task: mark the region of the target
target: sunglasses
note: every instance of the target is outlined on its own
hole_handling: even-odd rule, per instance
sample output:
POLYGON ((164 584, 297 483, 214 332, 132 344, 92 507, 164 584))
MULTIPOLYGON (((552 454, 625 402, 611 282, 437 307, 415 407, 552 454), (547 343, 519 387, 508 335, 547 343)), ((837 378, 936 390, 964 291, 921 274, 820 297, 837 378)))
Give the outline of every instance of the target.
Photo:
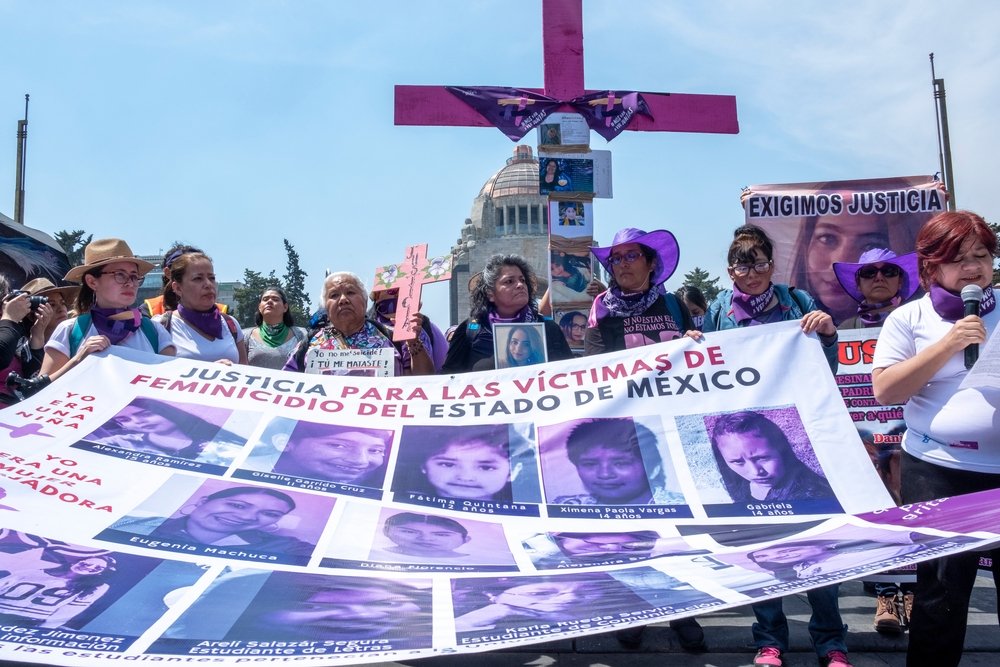
POLYGON ((893 264, 886 264, 880 267, 872 265, 865 266, 858 270, 857 277, 864 279, 874 279, 879 273, 886 278, 892 278, 900 276, 902 271, 899 267, 893 264))

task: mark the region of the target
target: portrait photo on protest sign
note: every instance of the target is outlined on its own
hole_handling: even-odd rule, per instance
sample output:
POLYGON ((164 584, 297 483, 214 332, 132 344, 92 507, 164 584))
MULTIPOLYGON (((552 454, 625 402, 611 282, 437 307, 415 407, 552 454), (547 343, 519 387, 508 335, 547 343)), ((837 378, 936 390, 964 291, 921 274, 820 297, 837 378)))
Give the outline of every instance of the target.
POLYGON ((223 473, 242 450, 247 441, 247 436, 256 426, 260 416, 249 412, 237 411, 226 408, 161 400, 144 397, 136 397, 100 427, 82 438, 73 447, 123 459, 173 468, 219 474, 223 473))
POLYGON ((344 425, 324 424, 275 416, 266 426, 246 459, 234 473, 235 477, 263 481, 292 487, 333 492, 345 495, 379 497, 384 480, 394 432, 386 429, 375 429, 344 425))
POLYGON ((593 237, 593 204, 589 201, 575 201, 553 200, 549 202, 549 234, 566 238, 584 238, 589 239, 593 237))
POLYGON ((660 618, 697 605, 713 605, 715 598, 673 577, 653 568, 638 567, 609 573, 594 572, 530 576, 456 579, 452 582, 456 632, 459 645, 529 637, 556 637, 561 634, 601 625, 609 630, 645 612, 645 618, 660 618))
POLYGON ((884 570, 899 564, 901 558, 920 555, 930 558, 957 544, 977 542, 977 538, 962 536, 943 536, 914 531, 882 529, 869 526, 841 525, 828 530, 814 532, 807 537, 802 536, 732 554, 716 555, 718 560, 767 575, 775 580, 764 585, 748 579, 747 584, 736 590, 749 595, 764 595, 790 582, 821 577, 833 579, 846 579, 884 570))
POLYGON ((773 281, 794 286, 809 293, 823 310, 829 312, 838 323, 857 314, 857 303, 841 286, 833 270, 833 262, 857 262, 864 251, 880 248, 887 249, 901 255, 915 250, 916 235, 925 222, 946 208, 946 196, 941 183, 930 176, 905 177, 814 183, 763 185, 750 186, 743 196, 746 222, 762 227, 775 243, 773 281))
POLYGON ((431 646, 432 610, 431 582, 427 580, 398 578, 392 579, 244 569, 231 571, 228 567, 154 644, 151 650, 168 654, 213 655, 246 655, 248 645, 263 648, 281 645, 281 655, 360 654, 431 646))
POLYGON ((470 516, 448 517, 396 508, 381 508, 370 504, 347 503, 341 514, 333 537, 321 563, 325 567, 378 570, 469 572, 484 571, 517 571, 518 567, 508 545, 503 526, 499 523, 476 520, 470 516))
POLYGON ((553 309, 553 319, 559 326, 570 348, 575 352, 580 353, 583 349, 589 311, 581 305, 577 308, 570 307, 553 309))
POLYGON ((500 369, 540 364, 547 361, 547 353, 544 324, 540 322, 535 323, 505 324, 497 323, 493 325, 494 341, 494 353, 496 361, 496 368, 500 369))
POLYGON ((798 412, 794 406, 775 406, 730 412, 675 417, 687 460, 709 516, 780 516, 843 511, 818 461, 798 412))
POLYGON ((197 565, 82 546, 10 530, 1 530, 0 535, 0 622, 9 627, 5 628, 4 641, 29 644, 44 641, 45 645, 117 650, 124 650, 167 611, 176 592, 194 584, 204 573, 204 569, 197 565))
POLYGON ((625 532, 578 532, 564 531, 534 534, 523 541, 523 547, 537 569, 544 570, 616 565, 639 562, 654 558, 678 555, 691 555, 709 553, 704 549, 697 549, 679 537, 665 536, 654 530, 638 530, 625 532))
POLYGON ((441 426, 402 426, 391 489, 397 502, 435 507, 459 511, 538 516, 538 504, 541 500, 534 440, 534 425, 529 423, 441 426))
POLYGON ((555 303, 581 303, 594 300, 586 294, 586 290, 594 276, 594 259, 590 251, 591 237, 579 237, 570 239, 554 234, 550 238, 550 298, 555 303))
POLYGON ((97 539, 167 552, 177 552, 251 561, 306 565, 334 505, 335 498, 218 479, 202 479, 174 475, 128 514, 97 535, 97 539))
MULTIPOLYGON (((650 505, 672 505, 672 516, 691 516, 677 478, 675 468, 666 446, 659 416, 580 419, 539 427, 539 439, 544 487, 550 514, 561 516, 574 516, 574 512, 551 506, 618 506, 635 508, 650 505)), ((579 518, 603 518, 600 512, 578 514, 579 518)), ((654 514, 646 514, 637 510, 635 518, 654 518, 654 514)), ((614 516, 605 518, 626 518, 617 509, 614 516)))

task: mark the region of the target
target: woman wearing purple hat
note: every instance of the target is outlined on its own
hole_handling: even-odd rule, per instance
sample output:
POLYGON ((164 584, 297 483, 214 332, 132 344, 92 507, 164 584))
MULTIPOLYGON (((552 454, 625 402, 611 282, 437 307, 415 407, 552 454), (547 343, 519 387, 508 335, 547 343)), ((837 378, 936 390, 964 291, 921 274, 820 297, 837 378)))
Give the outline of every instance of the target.
MULTIPOLYGON (((597 295, 591 309, 584 341, 584 349, 587 356, 638 347, 679 338, 695 328, 687 307, 671 293, 665 292, 662 286, 676 270, 679 257, 679 247, 673 234, 665 230, 644 231, 636 228, 624 228, 617 232, 610 246, 592 248, 591 252, 610 274, 609 289, 597 295)), ((693 617, 669 622, 683 648, 689 651, 706 651, 703 629, 693 617)), ((616 637, 624 646, 637 647, 641 644, 643 626, 617 632, 616 637)))
MULTIPOLYGON (((833 262, 833 270, 844 291, 859 304, 857 315, 847 319, 837 326, 839 330, 881 327, 889 314, 914 294, 920 286, 916 251, 898 257, 893 251, 881 247, 863 252, 857 263, 833 262)), ((897 634, 902 632, 913 603, 912 584, 903 584, 902 615, 897 600, 901 587, 894 581, 873 581, 876 595, 876 608, 873 628, 880 633, 897 634)), ((876 457, 885 463, 878 463, 876 467, 891 466, 898 469, 898 451, 874 449, 875 453, 884 452, 876 457), (895 463, 890 464, 893 454, 895 463)), ((879 446, 866 444, 866 448, 879 446)))
POLYGON ((881 327, 890 312, 914 295, 920 286, 916 252, 900 256, 888 249, 878 248, 863 252, 857 263, 837 262, 833 264, 834 273, 846 293, 859 304, 857 314, 841 322, 837 329, 853 329, 871 327, 881 327))
POLYGON ((586 356, 620 350, 676 339, 695 328, 687 307, 672 294, 664 291, 662 286, 677 268, 680 249, 673 234, 665 230, 644 231, 634 228, 625 228, 617 232, 610 246, 592 248, 592 253, 610 274, 609 288, 596 296, 591 310, 584 344, 586 356))

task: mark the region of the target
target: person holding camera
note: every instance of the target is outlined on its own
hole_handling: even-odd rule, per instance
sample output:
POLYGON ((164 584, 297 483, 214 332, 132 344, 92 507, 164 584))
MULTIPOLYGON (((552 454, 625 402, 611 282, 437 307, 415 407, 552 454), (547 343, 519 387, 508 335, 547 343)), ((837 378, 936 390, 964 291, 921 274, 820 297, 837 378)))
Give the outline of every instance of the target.
POLYGON ((70 297, 63 292, 75 292, 77 288, 58 288, 45 278, 37 278, 24 285, 21 290, 10 291, 6 283, 0 288, 5 295, 0 307, 0 368, 0 404, 7 405, 17 402, 18 398, 13 389, 7 385, 7 378, 13 373, 24 378, 30 377, 39 371, 44 354, 44 344, 57 323, 66 317, 65 304, 60 308, 55 304, 64 302, 70 297))

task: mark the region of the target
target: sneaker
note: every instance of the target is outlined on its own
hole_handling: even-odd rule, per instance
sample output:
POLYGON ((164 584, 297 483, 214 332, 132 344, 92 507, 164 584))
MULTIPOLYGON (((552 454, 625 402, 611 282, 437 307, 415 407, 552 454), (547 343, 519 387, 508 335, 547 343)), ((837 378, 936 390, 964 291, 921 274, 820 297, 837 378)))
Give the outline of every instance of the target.
POLYGON ((825 657, 819 658, 820 667, 853 667, 844 651, 834 650, 828 652, 825 657))
POLYGON ((905 627, 909 627, 910 623, 914 599, 914 594, 911 592, 903 595, 903 605, 902 622, 905 627))
POLYGON ((895 634, 901 633, 903 625, 900 616, 897 604, 896 596, 884 595, 876 597, 876 607, 874 621, 874 628, 878 633, 895 634))
POLYGON ((673 629, 677 636, 681 646, 685 651, 694 653, 707 651, 704 632, 702 628, 695 618, 686 618, 677 620, 670 621, 669 626, 673 629))
POLYGON ((767 647, 759 648, 751 667, 784 667, 784 662, 781 650, 775 647, 767 647))

